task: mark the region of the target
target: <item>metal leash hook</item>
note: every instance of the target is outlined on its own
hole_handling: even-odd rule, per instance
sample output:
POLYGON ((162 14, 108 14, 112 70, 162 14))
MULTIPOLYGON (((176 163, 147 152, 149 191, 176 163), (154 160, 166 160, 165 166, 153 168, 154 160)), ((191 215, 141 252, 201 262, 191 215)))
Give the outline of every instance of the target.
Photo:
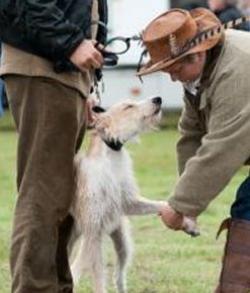
POLYGON ((105 86, 101 69, 97 69, 95 70, 94 79, 94 84, 92 88, 91 93, 95 93, 95 95, 99 102, 100 105, 101 103, 101 94, 103 94, 105 90, 105 86), (101 83, 101 93, 99 89, 99 84, 101 83))
MULTIPOLYGON (((141 34, 137 35, 134 35, 130 37, 117 36, 110 39, 104 44, 97 42, 94 46, 102 53, 104 60, 104 66, 113 67, 111 66, 116 66, 118 63, 119 57, 117 56, 124 54, 130 49, 131 45, 131 41, 137 41, 141 42, 142 38, 141 34)), ((101 26, 108 34, 109 30, 104 22, 100 21, 91 21, 91 26, 95 25, 100 26, 101 26)))
MULTIPOLYGON (((101 102, 101 94, 99 88, 99 82, 103 82, 103 78, 102 71, 100 69, 96 69, 95 71, 94 78, 94 84, 92 88, 92 93, 94 93, 99 102, 100 105, 101 102)), ((102 92, 103 94, 103 91, 102 92)))
POLYGON ((104 60, 104 66, 111 67, 112 67, 117 65, 119 60, 119 55, 122 55, 126 53, 130 49, 131 45, 131 41, 141 41, 141 39, 140 35, 135 35, 131 37, 124 37, 120 36, 114 37, 108 40, 104 46, 98 43, 94 46, 102 53, 104 60))

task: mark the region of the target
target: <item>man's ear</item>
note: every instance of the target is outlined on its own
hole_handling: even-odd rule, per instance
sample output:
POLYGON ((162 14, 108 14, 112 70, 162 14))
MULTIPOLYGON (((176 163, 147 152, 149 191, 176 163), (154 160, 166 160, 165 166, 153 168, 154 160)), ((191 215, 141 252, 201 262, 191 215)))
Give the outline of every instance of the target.
POLYGON ((92 106, 92 111, 95 113, 102 113, 107 111, 103 108, 99 106, 94 106, 93 108, 92 106))

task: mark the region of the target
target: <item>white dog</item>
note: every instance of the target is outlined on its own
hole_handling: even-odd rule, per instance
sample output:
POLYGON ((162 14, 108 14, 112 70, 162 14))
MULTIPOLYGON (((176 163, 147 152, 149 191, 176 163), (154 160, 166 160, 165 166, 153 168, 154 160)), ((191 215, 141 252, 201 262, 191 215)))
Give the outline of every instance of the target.
POLYGON ((75 221, 75 227, 70 246, 70 251, 80 235, 80 245, 76 245, 76 251, 72 265, 72 271, 74 282, 78 281, 86 268, 91 274, 95 293, 105 293, 105 275, 102 254, 103 235, 108 234, 112 239, 117 256, 117 265, 115 277, 116 288, 119 293, 126 293, 126 269, 131 254, 130 235, 126 219, 126 215, 135 215, 156 214, 165 206, 166 202, 148 200, 141 197, 134 177, 132 163, 128 153, 122 145, 146 130, 151 129, 159 122, 161 115, 161 107, 162 101, 160 96, 139 102, 127 101, 116 104, 106 111, 99 107, 94 107, 95 116, 94 123, 94 130, 91 136, 90 146, 86 154, 78 154, 75 161, 77 169, 77 192, 71 211, 75 221))

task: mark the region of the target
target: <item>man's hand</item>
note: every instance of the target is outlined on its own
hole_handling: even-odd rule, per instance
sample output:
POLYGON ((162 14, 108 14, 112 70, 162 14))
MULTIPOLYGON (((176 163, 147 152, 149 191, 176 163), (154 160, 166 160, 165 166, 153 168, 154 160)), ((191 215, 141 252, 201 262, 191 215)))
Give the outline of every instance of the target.
POLYGON ((79 70, 84 71, 89 70, 95 68, 101 68, 104 62, 102 54, 94 47, 95 41, 91 40, 83 40, 83 41, 75 50, 70 57, 70 60, 79 70))
POLYGON ((181 214, 177 212, 167 203, 164 208, 160 211, 160 215, 162 219, 162 220, 167 227, 174 230, 182 230, 188 234, 192 236, 198 236, 200 233, 196 223, 196 218, 186 217, 181 214))
POLYGON ((160 215, 162 219, 162 220, 167 227, 173 230, 181 230, 182 228, 183 222, 183 218, 184 218, 182 214, 178 213, 173 209, 171 207, 167 202, 165 206, 160 212, 160 215))

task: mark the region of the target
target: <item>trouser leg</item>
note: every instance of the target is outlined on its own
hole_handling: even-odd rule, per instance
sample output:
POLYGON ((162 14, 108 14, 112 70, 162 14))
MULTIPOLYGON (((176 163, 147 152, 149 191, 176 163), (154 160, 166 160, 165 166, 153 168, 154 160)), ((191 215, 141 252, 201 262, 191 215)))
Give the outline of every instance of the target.
MULTIPOLYGON (((69 213, 65 218, 61 224, 59 228, 59 236, 57 250, 57 256, 56 260, 59 288, 58 293, 73 293, 73 281, 70 268, 68 250, 68 245, 71 235, 72 230, 74 223, 74 219, 69 213)), ((80 129, 77 139, 76 144, 76 148, 75 153, 79 150, 84 136, 85 130, 85 122, 80 129)))
POLYGON ((75 188, 75 172, 73 160, 80 130, 84 123, 84 101, 78 92, 50 79, 44 78, 34 78, 10 75, 5 77, 6 88, 18 133, 18 145, 17 180, 18 196, 15 210, 10 259, 12 279, 12 293, 33 293, 37 292, 54 293, 59 291, 60 277, 56 261, 60 258, 58 252, 59 240, 63 242, 59 232, 62 224, 68 213, 75 188))

